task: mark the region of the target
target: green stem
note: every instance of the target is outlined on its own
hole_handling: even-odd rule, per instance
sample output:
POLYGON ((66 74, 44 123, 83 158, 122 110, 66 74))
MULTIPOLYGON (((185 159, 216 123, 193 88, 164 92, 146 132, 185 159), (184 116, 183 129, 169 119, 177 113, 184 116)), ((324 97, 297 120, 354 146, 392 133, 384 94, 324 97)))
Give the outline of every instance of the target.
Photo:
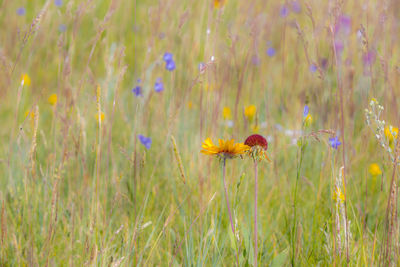
MULTIPOLYGON (((226 173, 226 158, 224 158, 223 161, 223 180, 225 196, 228 212, 230 221, 231 229, 233 233, 234 239, 236 240, 234 224, 233 223, 230 206, 228 198, 227 188, 225 179, 226 173)), ((238 258, 238 254, 236 250, 236 263, 238 267, 239 265, 238 258)))
POLYGON ((258 161, 256 160, 254 160, 255 180, 255 193, 254 198, 255 196, 254 203, 254 230, 255 228, 254 237, 254 266, 257 267, 258 250, 258 246, 257 237, 258 239, 257 231, 258 227, 257 226, 257 212, 258 192, 258 161))
POLYGON ((298 162, 297 169, 296 179, 294 193, 293 205, 294 213, 294 219, 291 234, 292 251, 291 256, 291 265, 294 267, 295 265, 296 242, 297 241, 295 241, 297 229, 297 194, 298 182, 300 175, 301 167, 303 159, 304 149, 303 139, 301 136, 300 143, 300 158, 298 162))

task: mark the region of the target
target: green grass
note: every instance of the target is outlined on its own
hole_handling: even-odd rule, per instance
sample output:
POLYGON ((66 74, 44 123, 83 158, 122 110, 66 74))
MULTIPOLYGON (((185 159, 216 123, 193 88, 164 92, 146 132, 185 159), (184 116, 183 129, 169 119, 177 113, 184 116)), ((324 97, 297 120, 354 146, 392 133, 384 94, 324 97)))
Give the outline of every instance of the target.
MULTIPOLYGON (((254 266, 254 170, 250 157, 228 160, 226 176, 229 196, 239 240, 232 233, 225 201, 221 176, 222 166, 218 159, 200 153, 202 141, 209 137, 215 142, 220 138, 242 142, 255 131, 269 139, 268 156, 272 159, 258 164, 258 266, 367 266, 399 264, 397 192, 387 209, 394 163, 376 139, 374 130, 365 123, 365 110, 374 96, 385 107, 380 119, 398 127, 399 83, 398 74, 399 48, 397 37, 400 7, 394 0, 389 3, 348 1, 342 4, 322 1, 301 1, 301 12, 295 13, 290 4, 288 17, 280 17, 281 1, 247 1, 229 0, 222 9, 215 9, 212 1, 135 1, 109 0, 89 1, 65 0, 60 8, 51 1, 0 1, 0 113, 0 266, 234 266, 237 249, 241 266, 254 266), (345 159, 346 215, 349 221, 348 258, 344 236, 344 227, 340 228, 341 242, 336 241, 336 202, 333 198, 337 179, 345 159), (350 34, 337 33, 336 40, 344 40, 344 50, 335 58, 331 30, 342 13, 351 17, 350 34), (166 70, 162 57, 165 52, 172 52, 177 68, 171 72, 166 70), (335 150, 329 146, 328 138, 338 135, 341 142, 343 129, 346 143, 335 150), (311 125, 303 126, 303 106, 308 104, 313 120, 311 125), (252 121, 245 117, 244 108, 255 104, 257 111, 252 121), (368 172, 370 163, 378 163, 383 174, 375 177, 368 172), (374 51, 376 59, 370 67, 362 60, 368 50, 374 51), (160 76, 165 88, 161 94, 154 91, 154 83, 160 76), (143 96, 136 97, 131 91, 140 78, 143 96), (223 107, 231 108, 232 128, 222 114, 223 107), (138 135, 152 138, 150 150, 141 144, 138 135), (57 93, 57 106, 49 105, 47 98, 57 93), (21 86, 21 77, 25 73, 30 77, 31 83, 21 86), (27 13, 22 17, 15 14, 18 7, 25 7, 27 13), (98 105, 105 119, 98 125, 98 105), (208 63, 205 72, 199 72, 200 62, 208 63), (271 57, 265 52, 271 46, 277 53, 271 57), (304 154, 300 155, 300 137, 304 142, 304 154), (96 96, 97 85, 101 87, 99 105, 96 96), (178 152, 174 152, 171 136, 175 138, 178 152), (319 67, 315 73, 310 71, 311 63, 319 67), (366 34, 357 36, 361 24, 366 34), (60 23, 66 26, 65 33, 59 30, 60 23), (297 173, 297 193, 294 199, 297 173), (341 243, 341 253, 335 246, 341 243), (395 215, 387 217, 387 210, 395 215)), ((398 181, 398 170, 393 181, 398 181)))

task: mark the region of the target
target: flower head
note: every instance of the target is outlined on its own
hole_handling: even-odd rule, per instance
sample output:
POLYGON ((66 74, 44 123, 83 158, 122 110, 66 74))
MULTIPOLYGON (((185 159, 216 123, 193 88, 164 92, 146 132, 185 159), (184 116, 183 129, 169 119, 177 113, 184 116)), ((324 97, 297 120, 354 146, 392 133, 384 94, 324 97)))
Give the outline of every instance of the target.
POLYGON ((250 147, 254 147, 258 146, 263 149, 266 150, 267 150, 268 146, 268 143, 266 139, 262 136, 258 134, 254 134, 250 136, 245 140, 244 144, 250 146, 250 147))
POLYGON ((99 112, 96 112, 94 118, 95 116, 96 121, 99 122, 99 115, 100 117, 100 121, 103 122, 105 117, 105 116, 104 112, 100 112, 100 116, 98 113, 99 112))
POLYGON ((156 92, 160 92, 164 90, 164 88, 163 84, 161 80, 161 78, 157 78, 156 82, 155 83, 154 89, 156 92))
POLYGON ((318 68, 315 64, 311 64, 309 67, 310 72, 314 73, 315 72, 316 72, 318 68))
POLYGON ((170 71, 173 71, 176 67, 174 60, 170 60, 166 62, 166 69, 170 71))
POLYGON ((333 138, 329 138, 329 142, 331 147, 335 149, 337 149, 339 145, 340 147, 341 143, 338 138, 337 136, 333 138))
POLYGON ((289 14, 289 10, 287 6, 285 5, 283 5, 280 10, 280 16, 283 17, 283 18, 288 16, 289 14))
POLYGON ((67 30, 67 26, 64 24, 60 24, 58 28, 59 32, 61 32, 61 33, 66 31, 67 30))
POLYGON ((373 176, 377 176, 382 174, 382 172, 378 164, 374 163, 372 163, 371 165, 370 163, 369 169, 369 173, 373 176))
POLYGON ((142 135, 139 134, 138 137, 140 142, 148 149, 150 149, 152 143, 152 139, 150 137, 146 137, 142 135))
POLYGON ((250 105, 246 107, 245 106, 244 113, 244 114, 247 119, 247 120, 252 121, 254 118, 257 110, 255 105, 250 105))
POLYGON ((173 59, 173 57, 172 53, 166 52, 165 54, 164 52, 163 59, 165 62, 169 61, 173 59))
POLYGON ((61 0, 54 0, 54 4, 58 7, 61 7, 63 3, 63 1, 61 0))
POLYGON ((345 197, 343 193, 342 194, 342 190, 338 187, 336 187, 336 189, 333 193, 333 200, 336 202, 342 202, 342 204, 345 200, 345 197))
POLYGON ((210 138, 208 138, 203 142, 202 146, 203 150, 201 150, 201 153, 208 155, 215 155, 221 158, 232 158, 245 153, 246 151, 250 149, 250 147, 244 144, 240 143, 234 143, 233 139, 226 141, 219 139, 219 143, 218 145, 214 145, 214 144, 210 138))
POLYGON ((396 139, 399 131, 397 127, 394 127, 390 125, 391 126, 386 126, 384 130, 385 137, 389 140, 390 143, 393 142, 394 139, 396 139))
POLYGON ((276 53, 276 51, 273 47, 269 47, 267 50, 267 54, 269 57, 273 57, 276 53))
POLYGON ((307 116, 309 113, 309 109, 308 105, 305 105, 303 111, 303 117, 307 117, 307 116))
POLYGON ((268 143, 266 139, 261 135, 257 134, 253 134, 246 138, 244 144, 250 147, 250 149, 248 152, 249 155, 253 157, 253 159, 261 160, 262 159, 269 159, 266 154, 266 150, 268 149, 268 143))
POLYGON ((300 1, 293 1, 291 4, 292 11, 296 13, 300 13, 301 11, 301 6, 299 2, 300 1))
POLYGON ((22 74, 21 77, 21 84, 23 81, 23 85, 30 86, 31 84, 31 80, 28 74, 24 73, 26 74, 22 74))
POLYGON ((222 113, 223 117, 225 120, 230 119, 231 119, 231 109, 228 107, 224 107, 222 113))
POLYGON ((310 126, 312 124, 313 120, 313 118, 311 114, 309 114, 305 117, 304 118, 304 126, 310 126))
POLYGON ((48 98, 48 102, 50 105, 55 106, 57 102, 57 94, 51 94, 48 98))
POLYGON ((214 8, 218 9, 221 8, 226 4, 227 0, 214 0, 214 8))
POLYGON ((24 7, 19 7, 21 8, 18 8, 16 12, 18 14, 16 15, 23 16, 26 14, 26 11, 24 7))
POLYGON ((136 94, 134 95, 138 97, 140 96, 143 96, 141 86, 137 85, 139 86, 137 86, 132 89, 132 93, 136 94))
POLYGON ((165 61, 166 65, 167 66, 165 66, 167 70, 172 71, 174 70, 176 66, 175 67, 175 62, 174 62, 172 53, 166 52, 163 56, 163 60, 165 61))

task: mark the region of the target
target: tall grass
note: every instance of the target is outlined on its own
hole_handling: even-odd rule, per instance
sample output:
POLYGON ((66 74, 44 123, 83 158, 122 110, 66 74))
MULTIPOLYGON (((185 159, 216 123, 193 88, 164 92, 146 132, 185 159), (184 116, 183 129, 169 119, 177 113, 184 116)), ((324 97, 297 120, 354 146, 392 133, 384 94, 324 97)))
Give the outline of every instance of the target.
POLYGON ((400 6, 395 0, 379 1, 224 1, 217 9, 212 1, 182 1, 64 0, 59 7, 52 1, 0 1, 0 149, 0 266, 7 266, 234 266, 237 260, 239 266, 266 266, 376 266, 395 266, 399 264, 398 172, 400 139, 394 128, 399 127, 399 55, 398 29, 400 6), (230 139, 240 142, 255 131, 267 138, 270 164, 257 164, 255 185, 253 161, 248 157, 230 160, 226 170, 225 181, 221 180, 221 163, 199 153, 202 140, 208 137, 230 139), (384 107, 377 119, 371 113, 367 124, 364 109, 371 109, 372 97, 384 107), (177 68, 167 71, 163 57, 165 52, 171 52, 177 68), (307 103, 313 120, 305 129, 302 111, 307 103), (327 138, 337 136, 341 143, 336 152, 327 138), (226 209, 224 182, 231 205, 232 219, 226 209), (249 105, 255 105, 256 111, 251 119, 244 111, 249 105), (161 93, 153 90, 158 77, 165 87, 161 93), (151 138, 151 145, 147 149, 138 135, 151 138), (382 173, 369 171, 370 163, 377 163, 382 173), (57 94, 57 102, 54 106, 48 99, 51 94, 57 94), (231 116, 222 116, 224 106, 232 110, 231 116), (142 93, 137 96, 131 90, 138 85, 142 93), (25 11, 21 16, 16 13, 21 6, 25 11), (339 187, 344 196, 336 198, 339 187), (384 128, 391 125, 390 135, 384 128))

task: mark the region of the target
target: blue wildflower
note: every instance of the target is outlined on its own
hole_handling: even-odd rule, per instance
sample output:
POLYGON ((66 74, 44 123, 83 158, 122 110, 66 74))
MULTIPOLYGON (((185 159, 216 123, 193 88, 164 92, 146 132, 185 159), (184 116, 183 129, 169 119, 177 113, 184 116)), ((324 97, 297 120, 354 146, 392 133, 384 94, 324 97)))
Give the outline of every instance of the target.
POLYGON ((60 24, 58 28, 59 32, 65 32, 67 28, 65 24, 60 24))
POLYGON ((273 47, 269 47, 267 50, 267 55, 271 57, 275 55, 276 53, 275 49, 273 47))
POLYGON ((134 95, 138 97, 140 96, 143 96, 141 87, 139 85, 137 86, 132 89, 132 93, 136 94, 134 95))
POLYGON ((17 9, 17 15, 22 16, 26 14, 26 11, 24 7, 21 7, 17 9))
POLYGON ((172 60, 166 61, 166 68, 167 70, 172 71, 176 68, 174 60, 170 59, 172 60))
POLYGON ((160 92, 164 90, 164 88, 163 84, 161 80, 161 78, 158 78, 155 83, 154 88, 154 89, 156 92, 160 92))
POLYGON ((309 109, 308 105, 305 105, 304 108, 303 113, 303 117, 307 117, 307 116, 309 113, 309 109))
POLYGON ((283 17, 287 17, 289 14, 289 10, 286 5, 283 5, 281 8, 280 12, 280 16, 283 17))
POLYGON ((163 57, 163 59, 166 63, 167 62, 173 59, 173 55, 171 53, 167 52, 166 52, 163 57))
POLYGON ((309 68, 310 72, 314 73, 315 72, 317 71, 317 66, 315 64, 311 64, 309 68))
POLYGON ((63 3, 63 1, 61 0, 54 0, 54 4, 58 7, 61 7, 63 3))
POLYGON ((205 65, 202 61, 201 63, 199 63, 198 67, 200 72, 203 72, 206 68, 206 63, 205 65))
POLYGON ((333 138, 329 138, 329 142, 331 147, 335 149, 337 149, 339 145, 340 147, 341 143, 338 138, 337 136, 333 138))
POLYGON ((300 13, 301 11, 301 6, 299 2, 297 1, 293 1, 292 4, 292 11, 296 13, 300 13))
POLYGON ((142 135, 138 135, 138 137, 141 143, 148 149, 150 149, 152 141, 150 137, 146 137, 142 135))

